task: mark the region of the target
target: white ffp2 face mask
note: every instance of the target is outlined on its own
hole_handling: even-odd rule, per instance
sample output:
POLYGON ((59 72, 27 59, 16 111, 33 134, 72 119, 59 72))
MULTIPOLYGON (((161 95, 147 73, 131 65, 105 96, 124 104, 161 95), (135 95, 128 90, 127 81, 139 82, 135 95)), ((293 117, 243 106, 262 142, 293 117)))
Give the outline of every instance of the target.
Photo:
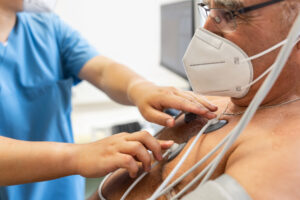
POLYGON ((57 1, 58 0, 23 0, 23 11, 26 12, 53 12, 55 8, 57 1))
POLYGON ((184 56, 183 61, 186 72, 193 91, 199 94, 214 96, 225 96, 237 98, 242 98, 248 93, 250 86, 254 84, 268 73, 272 68, 272 66, 264 73, 253 82, 253 67, 251 61, 252 60, 262 56, 279 47, 284 44, 286 40, 257 55, 250 58, 248 56, 243 50, 232 42, 213 33, 202 28, 198 28, 184 56))

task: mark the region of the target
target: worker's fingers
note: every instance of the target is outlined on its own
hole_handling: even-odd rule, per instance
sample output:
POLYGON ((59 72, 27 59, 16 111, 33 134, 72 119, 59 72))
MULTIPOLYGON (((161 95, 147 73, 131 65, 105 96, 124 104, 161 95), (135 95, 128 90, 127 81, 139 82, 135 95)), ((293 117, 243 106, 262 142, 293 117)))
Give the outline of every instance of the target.
POLYGON ((140 131, 142 132, 137 132, 130 135, 125 138, 129 141, 138 141, 142 144, 148 149, 153 152, 154 157, 158 160, 162 160, 161 147, 161 146, 157 139, 155 138, 150 134, 146 131, 140 131))
POLYGON ((151 122, 162 125, 162 126, 173 127, 175 124, 175 119, 171 116, 163 112, 152 107, 148 106, 147 109, 146 107, 142 113, 145 119, 151 122))
POLYGON ((121 153, 128 154, 136 158, 138 160, 136 161, 142 162, 144 170, 146 171, 150 171, 151 167, 151 156, 149 152, 148 152, 144 146, 144 145, 139 142, 133 141, 129 142, 127 142, 125 146, 124 146, 120 152, 121 153))
POLYGON ((158 142, 159 142, 161 147, 163 150, 168 149, 174 144, 174 141, 171 140, 167 141, 162 140, 158 140, 158 142))
POLYGON ((183 111, 188 112, 194 113, 195 114, 200 115, 209 119, 212 119, 216 117, 216 114, 211 112, 201 104, 190 101, 188 99, 178 96, 171 96, 162 99, 161 98, 160 105, 166 108, 172 108, 183 111))
POLYGON ((175 94, 182 97, 187 99, 195 103, 199 103, 205 107, 209 109, 209 110, 214 112, 217 111, 218 107, 209 102, 204 96, 195 94, 194 92, 190 91, 182 91, 178 90, 173 93, 175 94))
POLYGON ((135 159, 131 156, 127 154, 121 154, 121 152, 118 156, 118 159, 117 168, 124 168, 128 171, 131 178, 135 178, 136 177, 139 170, 138 164, 135 159))
POLYGON ((193 96, 197 99, 198 99, 199 102, 205 106, 210 108, 210 110, 215 112, 216 111, 218 110, 218 107, 209 101, 205 96, 196 94, 194 92, 190 91, 187 93, 191 93, 189 94, 193 96))

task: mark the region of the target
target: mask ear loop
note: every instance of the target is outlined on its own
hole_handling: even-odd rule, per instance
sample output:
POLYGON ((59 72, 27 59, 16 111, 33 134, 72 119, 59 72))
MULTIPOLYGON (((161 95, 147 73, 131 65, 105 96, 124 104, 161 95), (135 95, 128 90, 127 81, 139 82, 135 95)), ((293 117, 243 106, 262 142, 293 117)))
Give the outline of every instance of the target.
MULTIPOLYGON (((208 158, 214 153, 216 149, 218 149, 226 143, 223 149, 211 163, 202 170, 200 174, 199 174, 187 185, 177 194, 170 200, 175 200, 182 196, 182 195, 196 183, 206 174, 205 178, 201 181, 200 185, 204 184, 210 177, 215 170, 220 161, 223 157, 227 151, 232 145, 241 133, 243 124, 241 124, 229 133, 208 155, 203 158, 189 170, 176 180, 173 183, 160 193, 160 195, 163 195, 176 185, 183 179, 199 166, 208 158)), ((259 57, 267 52, 268 53, 281 46, 287 43, 289 39, 287 39, 265 51, 259 54, 252 57, 254 59, 259 57)), ((282 60, 277 58, 276 62, 262 75, 265 75, 273 69, 282 60)), ((284 53, 279 57, 284 57, 285 62, 279 64, 283 64, 282 69, 285 63, 288 57, 285 55, 290 54, 291 50, 284 53)), ((291 49, 300 41, 299 35, 297 40, 292 47, 290 46, 284 46, 291 49)), ((252 118, 251 116, 249 117, 245 112, 245 119, 244 121, 248 120, 252 118)), ((248 124, 246 121, 244 126, 244 127, 248 124)), ((255 113, 259 105, 258 105, 254 112, 255 113)), ((247 111, 251 112, 252 108, 247 111)), ((249 58, 242 61, 249 60, 249 58)), ((256 100, 254 98, 253 104, 256 100)), ((300 14, 298 18, 300 20, 300 14)), ((243 121, 241 120, 240 124, 243 121)), ((263 93, 265 92, 260 92, 263 93)))
POLYGON ((275 65, 274 64, 272 65, 263 73, 257 78, 255 80, 248 84, 240 88, 242 89, 242 90, 250 87, 255 84, 264 77, 271 71, 273 70, 271 69, 273 69, 275 65))
MULTIPOLYGON (((246 59, 244 59, 240 62, 247 62, 258 58, 273 51, 278 48, 286 44, 287 40, 287 39, 275 45, 269 49, 266 50, 258 54, 246 59)), ((273 63, 268 69, 253 81, 250 83, 246 85, 241 87, 242 90, 250 87, 255 84, 269 73, 269 72, 273 70, 275 66, 273 63)), ((300 38, 298 38, 294 45, 295 46, 300 40, 300 38)))
POLYGON ((214 160, 212 166, 206 175, 201 182, 200 185, 202 185, 209 179, 216 169, 217 166, 220 162, 226 153, 236 140, 238 137, 246 127, 250 121, 253 117, 259 106, 272 87, 279 76, 287 61, 295 45, 295 41, 299 39, 300 21, 300 14, 299 14, 290 32, 286 43, 281 50, 274 64, 274 68, 261 87, 250 104, 245 113, 241 119, 238 124, 230 133, 231 136, 229 140, 225 145, 224 149, 217 156, 214 160))
MULTIPOLYGON (((190 151, 193 147, 193 143, 186 153, 173 170, 165 180, 160 186, 148 200, 152 200, 156 199, 162 195, 169 191, 184 178, 193 171, 212 155, 213 154, 208 154, 208 156, 201 160, 189 170, 167 187, 166 187, 168 183, 169 183, 171 179, 179 169, 183 163, 190 151)), ((250 58, 245 59, 240 62, 248 62, 248 61, 262 56, 278 48, 283 45, 288 41, 286 40, 283 41, 264 51, 250 58)), ((214 160, 202 171, 196 179, 199 179, 214 166, 215 160, 214 160)), ((217 147, 217 148, 213 149, 211 153, 215 151, 221 147, 224 143, 228 142, 233 134, 229 134, 217 147)), ((173 198, 171 199, 175 199, 184 193, 189 187, 197 181, 193 182, 192 180, 192 183, 187 186, 188 188, 184 188, 184 191, 179 193, 173 198)), ((271 66, 264 74, 266 74, 273 69, 271 66)), ((197 140, 198 136, 203 135, 201 134, 202 130, 198 134, 194 142, 197 140)), ((203 127, 204 130, 207 127, 203 127)), ((257 79, 256 82, 258 81, 257 79)))
POLYGON ((264 56, 264 55, 269 53, 273 51, 287 43, 287 39, 284 40, 268 49, 262 52, 248 58, 244 59, 243 59, 239 62, 247 62, 258 58, 264 56))

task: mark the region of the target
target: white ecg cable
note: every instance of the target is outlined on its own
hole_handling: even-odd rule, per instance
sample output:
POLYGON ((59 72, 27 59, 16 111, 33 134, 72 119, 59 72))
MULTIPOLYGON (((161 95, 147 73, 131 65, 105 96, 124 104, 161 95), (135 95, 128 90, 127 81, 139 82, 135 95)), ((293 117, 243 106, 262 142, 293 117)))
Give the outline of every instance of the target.
POLYGON ((238 124, 230 133, 231 137, 225 145, 224 149, 220 153, 215 159, 212 166, 200 184, 203 184, 209 179, 224 156, 225 154, 245 128, 253 117, 256 111, 262 102, 273 86, 275 82, 279 76, 287 61, 294 47, 295 43, 294 41, 298 39, 300 27, 300 16, 299 14, 288 36, 287 41, 281 50, 274 64, 275 66, 260 88, 244 114, 238 124))
MULTIPOLYGON (((128 195, 137 184, 150 172, 143 172, 130 186, 125 192, 121 198, 120 200, 125 200, 128 195)), ((98 194, 101 200, 106 200, 103 195, 102 192, 102 188, 107 179, 113 174, 111 173, 109 173, 103 180, 100 185, 98 189, 98 194)), ((167 157, 174 151, 176 151, 176 150, 179 146, 178 144, 174 143, 163 155, 163 160, 167 157)), ((156 161, 151 165, 151 169, 155 168, 159 163, 159 161, 156 161)))
MULTIPOLYGON (((215 153, 222 147, 225 143, 229 139, 230 135, 227 135, 216 147, 199 161, 191 168, 178 178, 162 191, 159 195, 161 196, 167 193, 168 192, 175 186, 179 183, 191 173, 195 170, 201 165, 215 153)), ((198 175, 197 177, 194 179, 197 179, 198 175)), ((190 185, 189 183, 187 186, 190 185)), ((203 172, 205 170, 204 168, 203 172)))
MULTIPOLYGON (((275 67, 275 63, 273 64, 263 73, 253 81, 250 83, 242 87, 241 88, 241 89, 245 89, 250 87, 256 83, 264 77, 275 67)), ((268 53, 285 44, 286 44, 287 40, 287 39, 282 42, 276 45, 270 49, 266 50, 266 51, 259 54, 248 59, 245 59, 246 62, 246 60, 250 60, 255 59, 264 55, 266 54, 264 53, 268 53)), ((300 40, 300 38, 298 38, 294 45, 295 46, 300 40)), ((242 61, 243 62, 245 61, 244 60, 242 61)))
POLYGON ((271 69, 273 69, 275 65, 273 63, 269 68, 258 77, 253 81, 246 85, 242 87, 241 88, 241 89, 245 89, 250 87, 255 84, 264 77, 271 71, 273 70, 271 69))
POLYGON ((286 39, 281 42, 262 52, 248 58, 242 60, 239 62, 246 62, 256 59, 265 55, 273 51, 287 43, 287 39, 286 39))
POLYGON ((105 176, 105 177, 102 181, 98 189, 98 193, 100 200, 106 200, 102 193, 102 188, 105 182, 112 174, 113 173, 109 173, 109 174, 105 176))
POLYGON ((176 200, 180 198, 186 191, 187 193, 187 190, 191 188, 195 183, 205 175, 213 164, 214 163, 211 163, 207 165, 193 180, 184 187, 181 191, 171 198, 171 200, 176 200))
MULTIPOLYGON (((170 190, 188 175, 189 175, 191 171, 198 167, 208 159, 207 155, 208 156, 211 157, 211 155, 217 151, 222 146, 226 143, 224 142, 229 142, 233 135, 233 133, 230 133, 208 154, 195 165, 173 183, 171 184, 162 192, 165 192, 160 194, 162 195, 166 194, 164 193, 170 190)), ((209 169, 209 168, 213 167, 214 164, 217 163, 217 156, 209 165, 188 184, 177 194, 170 200, 175 200, 182 196, 189 189, 202 178, 209 169)), ((249 87, 254 84, 268 73, 273 70, 276 66, 277 62, 276 62, 270 67, 262 74, 252 83, 243 87, 249 87)), ((288 40, 284 40, 284 41, 276 45, 271 49, 267 50, 270 52, 275 49, 287 43, 288 40)), ((299 39, 294 43, 293 48, 300 40, 300 39, 299 39)), ((230 145, 228 149, 230 148, 235 141, 235 139, 230 145)), ((258 58, 262 55, 257 55, 258 58)), ((252 59, 256 59, 253 56, 252 59)), ((267 52, 266 50, 264 53, 267 52)), ((203 181, 202 184, 204 183, 203 181)))
POLYGON ((183 156, 175 167, 163 182, 159 187, 148 200, 153 200, 157 199, 160 195, 159 195, 161 192, 171 180, 175 175, 179 169, 183 164, 184 162, 187 158, 190 153, 197 142, 203 134, 208 127, 212 124, 213 124, 214 120, 209 120, 207 123, 201 130, 198 134, 183 156))
MULTIPOLYGON (((300 14, 296 20, 288 36, 288 37, 274 63, 269 71, 271 71, 261 87, 260 88, 244 114, 238 124, 228 135, 229 138, 225 145, 223 149, 217 156, 198 176, 201 177, 208 171, 206 175, 203 179, 200 185, 205 183, 209 179, 224 156, 225 154, 245 128, 250 121, 253 117, 259 106, 261 104, 265 97, 271 89, 280 74, 286 63, 295 45, 295 41, 298 40, 299 33, 300 27, 300 14)), ((159 192, 156 191, 149 200, 153 200, 159 197, 159 192)), ((173 199, 178 198, 183 192, 179 193, 173 199)), ((274 48, 277 46, 275 44, 274 48)))
MULTIPOLYGON (((137 184, 150 172, 143 172, 130 186, 125 192, 120 200, 125 200, 128 195, 137 184)), ((167 150, 163 155, 163 159, 164 159, 168 156, 179 147, 179 145, 175 143, 174 143, 172 147, 167 150)), ((152 169, 158 165, 159 163, 159 161, 155 161, 151 166, 151 170, 152 169)))
MULTIPOLYGON (((137 184, 150 172, 143 172, 130 186, 125 192, 121 198, 121 200, 125 200, 128 195, 137 184)), ((104 178, 99 186, 98 190, 98 194, 101 200, 106 200, 102 193, 102 188, 107 179, 114 173, 109 173, 109 174, 104 177, 106 178, 104 178)), ((176 151, 179 146, 178 144, 174 143, 163 155, 163 160, 167 157, 173 152, 176 151)), ((151 169, 152 169, 158 165, 156 164, 160 164, 159 163, 158 161, 154 161, 156 162, 151 165, 151 169)), ((175 120, 179 118, 184 112, 180 112, 175 118, 175 120)), ((164 128, 163 129, 157 132, 154 136, 155 137, 157 137, 159 134, 164 128)))
MULTIPOLYGON (((201 164, 211 156, 213 151, 217 151, 219 148, 225 144, 224 148, 222 150, 210 164, 189 184, 185 187, 182 191, 171 199, 174 200, 178 198, 203 176, 206 175, 203 179, 200 184, 201 185, 208 181, 211 176, 226 153, 236 140, 243 131, 253 117, 262 102, 273 86, 285 65, 295 45, 295 41, 298 40, 299 33, 300 27, 300 14, 296 20, 286 40, 285 40, 266 51, 272 51, 271 49, 274 48, 280 44, 283 46, 273 65, 266 71, 270 73, 262 85, 246 110, 244 114, 237 125, 208 155, 203 158, 195 165, 190 170, 194 169, 196 165, 201 164)), ((182 165, 197 142, 206 129, 212 124, 212 120, 209 120, 207 124, 203 127, 194 140, 183 156, 179 162, 169 175, 149 199, 150 200, 154 200, 163 195, 163 193, 172 187, 164 189, 174 176, 182 165)), ((99 197, 101 192, 99 187, 99 197)))

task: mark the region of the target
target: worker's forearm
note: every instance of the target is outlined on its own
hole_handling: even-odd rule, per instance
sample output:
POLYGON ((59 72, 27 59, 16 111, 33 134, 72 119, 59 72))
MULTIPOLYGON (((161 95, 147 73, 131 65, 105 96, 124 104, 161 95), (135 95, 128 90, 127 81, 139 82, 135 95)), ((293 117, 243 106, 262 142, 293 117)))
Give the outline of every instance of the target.
POLYGON ((29 142, 21 141, 10 139, 4 137, 0 137, 0 181, 0 186, 26 183, 53 179, 68 175, 75 174, 75 168, 73 160, 74 155, 73 148, 71 148, 71 144, 56 143, 46 142, 29 142))
POLYGON ((120 103, 124 104, 131 105, 132 103, 128 97, 127 93, 131 86, 136 81, 143 80, 142 78, 126 67, 116 63, 112 63, 111 66, 107 67, 105 71, 103 72, 105 73, 103 77, 103 89, 111 98, 120 103))
POLYGON ((131 86, 138 82, 143 81, 147 81, 125 66, 121 64, 115 62, 110 59, 100 56, 98 56, 87 63, 81 71, 79 77, 88 81, 106 93, 109 97, 118 102, 124 104, 128 105, 132 105, 132 103, 128 97, 127 93, 131 86))

